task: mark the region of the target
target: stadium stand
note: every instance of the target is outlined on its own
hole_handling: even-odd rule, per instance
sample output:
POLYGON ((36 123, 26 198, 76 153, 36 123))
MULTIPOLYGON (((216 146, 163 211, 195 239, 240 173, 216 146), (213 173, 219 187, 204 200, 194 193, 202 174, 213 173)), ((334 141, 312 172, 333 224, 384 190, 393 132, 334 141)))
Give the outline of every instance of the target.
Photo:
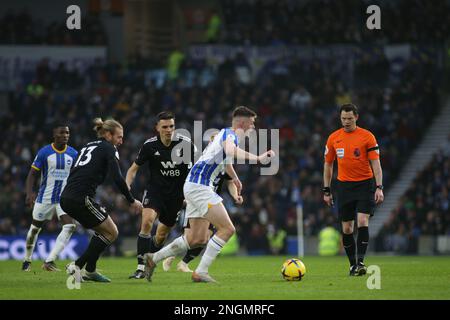
MULTIPOLYGON (((439 152, 435 154, 430 162, 422 172, 418 173, 413 183, 383 226, 376 240, 376 251, 393 251, 398 253, 409 254, 418 253, 418 240, 421 235, 426 235, 433 236, 450 234, 450 220, 448 214, 450 207, 450 136, 446 145, 439 152)), ((434 244, 434 253, 437 253, 437 248, 434 244)))

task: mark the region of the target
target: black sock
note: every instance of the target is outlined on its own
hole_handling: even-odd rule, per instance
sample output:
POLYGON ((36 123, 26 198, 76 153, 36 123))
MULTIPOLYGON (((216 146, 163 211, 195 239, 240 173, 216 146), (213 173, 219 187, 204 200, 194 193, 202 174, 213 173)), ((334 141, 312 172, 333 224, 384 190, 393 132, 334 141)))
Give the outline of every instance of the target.
POLYGON ((186 254, 182 260, 182 261, 186 263, 186 264, 193 260, 195 257, 199 256, 202 251, 204 247, 202 245, 201 247, 193 248, 194 249, 189 249, 186 254))
POLYGON ((156 237, 154 236, 152 236, 150 240, 150 245, 149 252, 154 253, 160 250, 163 246, 163 244, 157 244, 156 241, 156 237))
POLYGON ((143 258, 144 254, 150 252, 150 249, 151 235, 140 234, 138 235, 137 244, 137 258, 139 266, 144 264, 143 258))
POLYGON ((368 246, 369 238, 369 232, 368 227, 359 227, 358 229, 357 242, 357 250, 358 262, 363 262, 366 251, 368 246))
POLYGON ((83 268, 86 263, 86 271, 90 272, 94 272, 96 269, 96 263, 99 258, 101 253, 105 250, 107 246, 112 243, 102 235, 96 233, 92 238, 87 249, 79 259, 75 263, 78 267, 83 268))
POLYGON ((351 266, 355 265, 356 263, 355 253, 356 249, 355 242, 353 234, 347 234, 343 233, 343 245, 345 250, 351 266))

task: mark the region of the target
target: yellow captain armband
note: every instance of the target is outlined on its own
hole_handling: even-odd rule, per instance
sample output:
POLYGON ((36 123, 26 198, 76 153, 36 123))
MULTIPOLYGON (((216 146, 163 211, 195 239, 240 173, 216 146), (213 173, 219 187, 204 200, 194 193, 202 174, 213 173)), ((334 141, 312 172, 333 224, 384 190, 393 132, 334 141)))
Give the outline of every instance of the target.
POLYGON ((38 171, 40 171, 40 169, 33 165, 31 167, 38 171))

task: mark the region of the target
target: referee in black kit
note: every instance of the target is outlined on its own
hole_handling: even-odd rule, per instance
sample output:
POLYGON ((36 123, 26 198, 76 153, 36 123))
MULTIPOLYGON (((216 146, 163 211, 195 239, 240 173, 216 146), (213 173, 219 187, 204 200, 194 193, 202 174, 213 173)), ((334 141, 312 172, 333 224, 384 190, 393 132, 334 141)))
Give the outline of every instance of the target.
POLYGON ((99 140, 87 143, 81 150, 74 166, 70 174, 66 185, 61 195, 60 204, 63 210, 87 229, 92 229, 96 232, 92 238, 86 251, 75 262, 71 262, 67 267, 67 273, 80 276, 82 268, 86 265, 82 280, 89 280, 99 282, 110 282, 109 278, 96 271, 96 264, 101 254, 118 236, 118 229, 104 208, 94 201, 96 188, 103 183, 108 173, 120 191, 127 199, 133 211, 137 214, 142 211, 142 203, 132 196, 121 173, 119 165, 119 156, 117 147, 121 145, 123 140, 123 126, 118 122, 111 119, 103 122, 99 117, 93 121, 99 140))

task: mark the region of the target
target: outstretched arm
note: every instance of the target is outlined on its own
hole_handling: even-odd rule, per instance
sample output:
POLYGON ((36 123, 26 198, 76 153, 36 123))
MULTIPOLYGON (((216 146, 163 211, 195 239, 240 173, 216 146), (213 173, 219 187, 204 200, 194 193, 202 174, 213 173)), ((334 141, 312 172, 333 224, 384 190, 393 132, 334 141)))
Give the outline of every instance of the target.
POLYGON ((258 156, 248 152, 242 149, 235 145, 235 144, 231 138, 227 138, 227 139, 224 143, 224 150, 227 156, 231 156, 239 160, 245 160, 256 161, 262 163, 269 159, 269 158, 274 156, 276 154, 271 150, 270 150, 258 156))

